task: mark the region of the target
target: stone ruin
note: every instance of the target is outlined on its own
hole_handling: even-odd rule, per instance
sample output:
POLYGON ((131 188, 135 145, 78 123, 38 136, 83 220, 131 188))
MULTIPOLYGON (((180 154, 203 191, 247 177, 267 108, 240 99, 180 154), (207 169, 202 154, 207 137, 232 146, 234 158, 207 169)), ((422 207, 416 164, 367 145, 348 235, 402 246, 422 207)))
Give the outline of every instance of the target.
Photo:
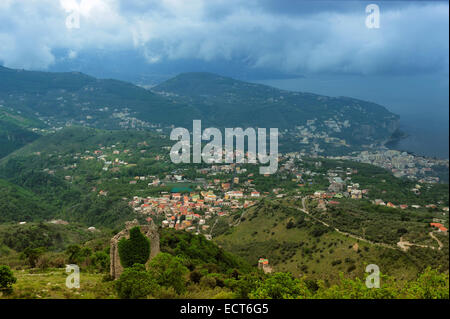
POLYGON ((111 239, 110 246, 110 274, 113 279, 119 278, 123 270, 120 260, 118 246, 119 241, 123 238, 129 238, 129 231, 134 227, 138 226, 140 230, 150 241, 150 256, 145 266, 147 267, 150 260, 154 258, 160 251, 160 238, 157 226, 155 225, 153 221, 150 221, 149 225, 140 225, 136 219, 132 221, 126 222, 126 228, 118 233, 111 239))

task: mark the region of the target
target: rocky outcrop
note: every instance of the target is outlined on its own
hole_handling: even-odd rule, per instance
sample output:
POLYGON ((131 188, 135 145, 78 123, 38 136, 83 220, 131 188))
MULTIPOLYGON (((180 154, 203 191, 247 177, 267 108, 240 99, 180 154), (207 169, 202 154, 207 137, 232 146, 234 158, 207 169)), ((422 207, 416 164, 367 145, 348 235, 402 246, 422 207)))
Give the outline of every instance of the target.
POLYGON ((119 255, 118 246, 119 241, 123 238, 129 238, 129 232, 131 228, 138 226, 143 234, 150 240, 150 248, 151 246, 150 256, 149 260, 146 265, 147 266, 151 259, 155 257, 160 251, 160 238, 157 226, 156 226, 152 220, 149 225, 139 225, 138 220, 134 220, 126 223, 126 228, 117 234, 111 239, 110 248, 110 274, 113 279, 117 279, 121 274, 123 272, 123 268, 121 264, 119 255))

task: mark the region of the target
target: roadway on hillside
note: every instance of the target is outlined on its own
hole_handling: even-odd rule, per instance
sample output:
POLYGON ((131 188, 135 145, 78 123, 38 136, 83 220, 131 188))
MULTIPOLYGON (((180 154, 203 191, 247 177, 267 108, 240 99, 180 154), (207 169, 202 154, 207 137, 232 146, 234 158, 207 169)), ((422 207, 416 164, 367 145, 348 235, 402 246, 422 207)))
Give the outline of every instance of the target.
MULTIPOLYGON (((384 243, 374 242, 362 237, 346 232, 340 230, 334 227, 312 215, 310 213, 306 208, 306 204, 305 203, 306 199, 304 196, 302 199, 302 208, 296 207, 292 207, 301 211, 316 221, 327 227, 332 229, 337 232, 343 235, 365 242, 378 246, 390 249, 397 249, 397 247, 384 243)), ((416 246, 424 248, 435 249, 436 247, 425 245, 421 245, 412 243, 405 241, 401 238, 397 245, 400 249, 404 251, 408 250, 410 246, 416 246)), ((440 251, 443 246, 442 242, 440 242, 438 238, 437 239, 431 231, 429 235, 438 242, 439 248, 440 251)))

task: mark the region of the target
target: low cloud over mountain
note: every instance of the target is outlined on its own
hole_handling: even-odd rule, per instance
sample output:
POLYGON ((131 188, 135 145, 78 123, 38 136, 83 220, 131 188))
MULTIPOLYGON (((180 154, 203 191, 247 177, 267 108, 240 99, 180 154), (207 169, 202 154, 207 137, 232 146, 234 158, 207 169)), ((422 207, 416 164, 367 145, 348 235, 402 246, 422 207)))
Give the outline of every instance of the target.
POLYGON ((379 29, 368 29, 365 25, 367 1, 319 3, 301 1, 292 6, 292 1, 217 1, 195 0, 191 1, 93 0, 32 0, 28 1, 4 0, 0 4, 0 62, 9 67, 19 68, 46 69, 54 65, 78 60, 79 55, 87 52, 116 51, 130 52, 143 58, 142 63, 160 65, 187 59, 196 59, 210 64, 230 61, 252 68, 269 68, 280 72, 301 74, 314 73, 364 74, 407 74, 448 73, 448 41, 441 41, 448 38, 448 2, 419 2, 379 3, 381 13, 379 29), (66 19, 72 15, 79 15, 79 28, 67 28, 66 19))

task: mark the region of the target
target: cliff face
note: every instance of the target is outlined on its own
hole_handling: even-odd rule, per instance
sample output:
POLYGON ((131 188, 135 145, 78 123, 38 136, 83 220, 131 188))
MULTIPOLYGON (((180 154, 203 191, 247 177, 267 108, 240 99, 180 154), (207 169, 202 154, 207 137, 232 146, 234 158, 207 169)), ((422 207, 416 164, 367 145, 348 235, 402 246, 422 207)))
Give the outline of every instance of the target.
POLYGON ((351 137, 346 136, 344 131, 343 138, 347 137, 348 141, 354 144, 370 144, 374 143, 383 144, 391 139, 392 134, 394 134, 398 130, 399 126, 399 120, 398 116, 393 118, 389 118, 382 121, 378 121, 377 123, 367 124, 355 124, 352 130, 347 132, 347 134, 351 134, 351 137))
POLYGON ((393 119, 391 120, 386 123, 386 128, 388 131, 388 132, 392 134, 393 133, 397 130, 399 129, 400 120, 399 117, 395 119, 393 119))

